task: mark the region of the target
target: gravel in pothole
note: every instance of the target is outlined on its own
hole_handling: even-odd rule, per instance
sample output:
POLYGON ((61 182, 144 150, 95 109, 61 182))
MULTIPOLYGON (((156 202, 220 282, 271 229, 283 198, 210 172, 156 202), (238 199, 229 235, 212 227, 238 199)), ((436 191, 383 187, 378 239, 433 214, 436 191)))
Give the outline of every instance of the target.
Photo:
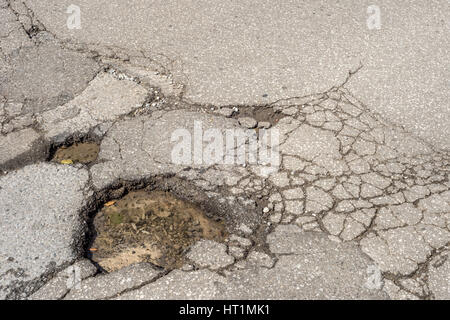
POLYGON ((94 225, 97 235, 90 249, 91 259, 108 272, 115 271, 132 264, 142 262, 150 262, 163 268, 177 268, 182 266, 184 261, 184 254, 190 246, 201 238, 218 241, 222 241, 226 235, 224 224, 209 218, 199 209, 195 205, 179 199, 167 192, 161 191, 133 191, 116 201, 111 201, 107 203, 94 219, 94 225))
POLYGON ((57 149, 52 160, 56 162, 81 163, 85 164, 90 163, 96 160, 99 152, 99 145, 93 142, 86 142, 84 143, 76 143, 72 145, 67 147, 63 146, 57 149))

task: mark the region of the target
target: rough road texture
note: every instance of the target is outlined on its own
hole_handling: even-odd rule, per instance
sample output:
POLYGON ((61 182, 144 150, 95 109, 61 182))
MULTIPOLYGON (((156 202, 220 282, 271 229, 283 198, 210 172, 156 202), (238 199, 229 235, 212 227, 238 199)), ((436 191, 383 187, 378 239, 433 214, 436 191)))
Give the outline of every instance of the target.
POLYGON ((36 165, 31 165, 0 178, 0 193, 2 201, 2 207, 0 227, 1 258, 0 271, 2 278, 0 293, 0 298, 21 298, 25 297, 39 287, 48 275, 65 265, 72 263, 78 256, 85 222, 80 219, 79 212, 84 204, 84 193, 88 179, 88 172, 83 169, 78 169, 71 167, 63 167, 45 163, 36 165))
MULTIPOLYGON (((157 45, 151 50, 131 35, 125 44, 100 32, 90 38, 84 35, 96 10, 87 10, 81 33, 64 29, 68 2, 0 0, 0 16, 5 25, 0 36, 0 299, 416 299, 450 299, 450 195, 448 137, 448 94, 443 90, 425 102, 443 110, 435 130, 427 131, 435 116, 426 114, 412 123, 373 104, 374 98, 359 90, 372 77, 346 60, 328 61, 307 76, 312 85, 297 91, 290 86, 301 86, 302 80, 279 73, 283 50, 277 49, 263 59, 246 65, 241 46, 252 41, 254 34, 235 39, 241 49, 234 51, 237 58, 224 57, 212 59, 209 52, 192 53, 192 49, 199 40, 193 30, 183 30, 191 35, 175 56, 158 39, 165 31, 153 30, 157 45), (88 216, 106 201, 149 184, 199 204, 209 214, 224 218, 229 234, 225 243, 203 240, 193 245, 186 255, 187 262, 181 269, 165 270, 143 262, 106 275, 99 272, 85 256, 84 247, 88 216), (195 122, 201 122, 203 131, 214 129, 224 134, 228 129, 267 128, 268 133, 279 131, 280 166, 271 172, 256 164, 230 165, 222 163, 174 164, 172 158, 175 144, 171 134, 180 128, 195 136, 195 122), (86 165, 47 163, 55 147, 90 139, 100 144, 100 153, 95 161, 86 165), (276 81, 278 76, 289 83, 286 93, 278 94, 269 90, 270 100, 261 100, 261 83, 276 81), (262 60, 270 63, 244 85, 235 79, 259 68, 262 60), (217 59, 229 64, 230 71, 212 81, 222 67, 217 59), (69 282, 73 270, 78 271, 78 283, 69 282), (234 58, 250 70, 240 70, 234 58), (178 69, 185 62, 185 71, 178 69)), ((393 98, 389 103, 405 114, 408 97, 387 86, 376 89, 393 98)), ((252 6, 255 14, 247 17, 250 23, 269 8, 252 6)), ((229 46, 225 26, 219 25, 225 42, 215 41, 218 46, 229 46)), ((430 83, 449 81, 445 71, 430 83)), ((169 1, 166 9, 159 11, 162 21, 173 4, 169 1)), ((285 39, 287 57, 295 46, 285 39)), ((379 56, 368 59, 370 65, 383 58, 379 56)), ((425 50, 432 49, 436 39, 431 39, 425 50)), ((421 64, 410 59, 404 67, 421 64)), ((272 9, 279 13, 287 9, 281 6, 272 9)), ((296 53, 301 58, 310 56, 308 52, 296 53)), ((123 18, 134 13, 123 9, 123 18)), ((286 26, 269 30, 291 30, 286 26)), ((410 90, 420 83, 411 81, 410 90)), ((87 1, 81 8, 92 8, 87 1)), ((112 8, 105 4, 105 15, 112 8)), ((314 7, 308 2, 303 2, 306 8, 314 7)), ((258 46, 247 49, 253 54, 258 46)))

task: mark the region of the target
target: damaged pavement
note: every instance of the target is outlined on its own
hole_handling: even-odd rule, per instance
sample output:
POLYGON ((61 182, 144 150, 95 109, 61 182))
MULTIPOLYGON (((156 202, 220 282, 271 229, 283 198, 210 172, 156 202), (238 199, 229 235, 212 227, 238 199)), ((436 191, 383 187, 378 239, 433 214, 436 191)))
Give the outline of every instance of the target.
MULTIPOLYGON (((0 299, 450 299, 450 195, 448 134, 419 129, 417 135, 407 122, 365 102, 365 97, 355 84, 364 74, 364 61, 342 71, 323 89, 314 85, 299 94, 274 95, 253 97, 248 87, 227 98, 227 79, 208 87, 198 79, 201 70, 192 71, 192 59, 180 68, 184 60, 163 46, 150 50, 135 43, 129 47, 89 38, 64 36, 65 19, 58 28, 48 13, 43 13, 43 1, 0 0, 0 19, 5 26, 0 35, 0 299), (204 212, 206 218, 222 224, 226 231, 223 238, 204 238, 179 250, 181 265, 160 265, 142 254, 142 260, 108 273, 92 258, 100 248, 92 247, 96 234, 94 219, 102 208, 116 205, 126 195, 139 190, 167 192, 204 212), (280 167, 272 172, 257 164, 181 164, 172 162, 173 132, 181 128, 195 136, 195 122, 201 122, 204 130, 217 129, 221 132, 232 129, 279 131, 280 167), (81 143, 91 143, 86 162, 71 155, 66 149, 81 143), (69 282, 74 271, 78 282, 69 282), (224 91, 215 87, 223 81, 224 91)), ((437 126, 448 131, 448 108, 437 126)), ((52 12, 69 5, 46 1, 52 12)), ((138 232, 139 224, 133 221, 132 226, 138 232)))

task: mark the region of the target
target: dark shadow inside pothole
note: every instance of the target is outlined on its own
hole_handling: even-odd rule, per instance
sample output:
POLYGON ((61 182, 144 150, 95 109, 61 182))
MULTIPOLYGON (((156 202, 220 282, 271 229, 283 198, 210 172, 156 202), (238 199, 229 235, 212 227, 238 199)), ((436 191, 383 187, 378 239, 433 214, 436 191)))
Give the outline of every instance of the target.
POLYGON ((223 242, 227 234, 224 220, 211 218, 198 206, 188 201, 181 199, 170 192, 158 190, 141 189, 129 192, 117 199, 105 202, 91 222, 91 238, 87 250, 88 257, 103 271, 112 272, 133 264, 141 262, 148 262, 165 269, 172 269, 181 267, 184 262, 184 256, 190 246, 201 239, 208 239, 223 242))
POLYGON ((77 163, 88 164, 93 163, 97 159, 100 149, 99 144, 95 142, 77 142, 70 145, 63 145, 53 150, 51 157, 51 161, 66 164, 77 163))

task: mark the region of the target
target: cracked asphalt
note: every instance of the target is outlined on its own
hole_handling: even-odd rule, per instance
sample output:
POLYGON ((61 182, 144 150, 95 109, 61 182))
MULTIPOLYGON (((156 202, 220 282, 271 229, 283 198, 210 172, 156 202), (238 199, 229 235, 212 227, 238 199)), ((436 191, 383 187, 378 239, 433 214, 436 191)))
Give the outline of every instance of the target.
POLYGON ((69 1, 0 0, 0 117, 0 299, 443 299, 450 299, 450 236, 449 125, 449 1, 377 1, 381 12, 381 28, 372 31, 366 24, 369 2, 283 1, 235 1, 225 4, 219 1, 79 1, 81 29, 67 29, 69 1), (227 231, 226 241, 199 240, 185 252, 186 263, 179 269, 163 269, 145 261, 110 273, 102 272, 89 258, 87 251, 92 217, 106 203, 141 187, 163 190, 196 204, 209 215, 225 222, 227 231), (223 134, 232 129, 265 130, 268 134, 280 133, 275 146, 281 159, 275 171, 256 163, 237 164, 211 163, 182 164, 173 162, 173 133, 180 129, 195 137, 197 123, 223 134), (84 141, 96 142, 101 150, 91 164, 49 162, 56 148, 84 141))

